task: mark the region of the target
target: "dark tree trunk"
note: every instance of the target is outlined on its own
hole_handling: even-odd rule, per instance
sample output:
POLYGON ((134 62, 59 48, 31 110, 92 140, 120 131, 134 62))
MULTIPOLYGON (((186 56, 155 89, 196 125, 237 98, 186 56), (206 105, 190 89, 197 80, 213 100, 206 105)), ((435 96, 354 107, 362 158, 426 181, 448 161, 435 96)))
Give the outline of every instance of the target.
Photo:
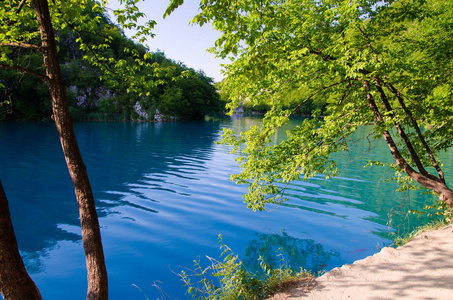
POLYGON ((103 250, 98 219, 96 211, 94 198, 92 192, 85 165, 82 159, 75 135, 73 130, 73 126, 66 98, 66 93, 65 86, 62 79, 54 33, 49 12, 47 0, 33 0, 34 7, 38 22, 41 37, 44 63, 47 77, 46 83, 49 89, 52 102, 53 116, 59 134, 60 140, 70 175, 72 179, 78 204, 81 223, 83 243, 86 259, 88 286, 87 299, 108 299, 108 282, 103 250))
POLYGON ((29 277, 19 252, 13 227, 11 220, 8 202, 0 179, 0 292, 5 300, 29 300, 42 299, 39 291, 32 279, 29 277))

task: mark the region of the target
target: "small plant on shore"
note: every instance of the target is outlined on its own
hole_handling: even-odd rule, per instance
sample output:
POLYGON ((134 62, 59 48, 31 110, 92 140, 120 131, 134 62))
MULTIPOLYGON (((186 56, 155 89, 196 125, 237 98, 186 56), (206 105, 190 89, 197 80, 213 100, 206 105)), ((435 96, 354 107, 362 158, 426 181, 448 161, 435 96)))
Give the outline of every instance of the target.
POLYGON ((210 263, 207 267, 203 267, 199 259, 194 261, 195 270, 182 271, 179 275, 187 288, 187 294, 191 295, 192 299, 223 300, 243 299, 252 300, 258 300, 265 299, 289 286, 304 277, 313 278, 311 274, 302 270, 300 272, 296 272, 289 267, 285 262, 282 254, 278 254, 281 259, 281 264, 279 268, 275 268, 269 265, 260 257, 260 262, 261 272, 250 272, 239 258, 228 246, 224 244, 221 236, 219 234, 219 244, 221 245, 223 261, 219 261, 210 257, 207 257, 210 263))
POLYGON ((453 208, 449 207, 446 203, 439 200, 436 200, 433 205, 424 206, 423 210, 420 211, 416 210, 412 210, 409 212, 416 214, 425 215, 433 220, 427 224, 418 227, 413 231, 403 236, 397 236, 394 240, 394 245, 398 247, 403 245, 407 243, 423 232, 429 230, 433 230, 438 229, 453 222, 453 208))
POLYGON ((430 205, 424 206, 424 211, 419 212, 419 213, 424 214, 431 218, 438 219, 437 222, 441 225, 446 225, 452 223, 453 219, 453 208, 449 206, 444 202, 440 201, 442 200, 436 200, 433 205, 430 205))

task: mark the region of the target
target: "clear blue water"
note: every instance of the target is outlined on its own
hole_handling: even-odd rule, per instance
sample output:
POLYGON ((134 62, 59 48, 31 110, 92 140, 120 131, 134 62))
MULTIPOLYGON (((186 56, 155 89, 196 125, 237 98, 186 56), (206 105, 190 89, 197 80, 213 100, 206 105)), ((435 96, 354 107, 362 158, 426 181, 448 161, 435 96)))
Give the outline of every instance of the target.
MULTIPOLYGON (((242 196, 247 188, 229 181, 229 174, 239 171, 229 147, 214 143, 219 140, 224 128, 245 129, 259 120, 254 118, 225 119, 214 121, 159 123, 75 123, 75 129, 92 185, 98 209, 109 277, 110 299, 145 299, 144 293, 149 299, 188 299, 177 275, 184 267, 193 268, 193 260, 207 256, 218 258, 220 254, 217 238, 220 233, 225 243, 252 267, 260 254, 270 262, 277 260, 275 251, 280 247, 294 267, 304 266, 312 270, 330 269, 376 253, 380 247, 390 244, 389 232, 409 229, 425 220, 412 219, 408 225, 405 214, 399 214, 399 205, 421 208, 421 202, 432 203, 431 197, 396 193, 394 184, 383 181, 388 176, 384 168, 363 168, 364 162, 370 159, 390 160, 386 145, 377 143, 371 152, 363 154, 369 145, 364 141, 351 147, 350 153, 339 154, 338 158, 344 166, 339 176, 326 181, 321 175, 308 181, 293 182, 287 189, 288 202, 264 212, 254 212, 246 209, 242 196)), ((28 270, 40 289, 44 299, 84 299, 86 295, 86 275, 76 200, 53 123, 0 123, 0 175, 8 198, 20 249, 28 270)), ((358 139, 367 135, 367 128, 361 128, 353 138, 358 139)), ((290 126, 301 121, 296 118, 290 126)), ((277 138, 285 136, 282 130, 277 138)), ((453 162, 450 154, 446 159, 453 162)))

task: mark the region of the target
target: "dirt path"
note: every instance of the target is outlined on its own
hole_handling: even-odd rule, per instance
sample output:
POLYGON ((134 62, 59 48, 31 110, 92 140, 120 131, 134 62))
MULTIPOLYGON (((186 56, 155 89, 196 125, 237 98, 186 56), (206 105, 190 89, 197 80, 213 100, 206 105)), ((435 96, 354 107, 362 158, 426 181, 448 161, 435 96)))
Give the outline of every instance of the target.
POLYGON ((405 245, 395 249, 387 247, 377 254, 355 262, 351 265, 346 265, 340 268, 333 269, 310 283, 303 282, 287 292, 276 295, 270 299, 274 300, 289 299, 314 299, 318 300, 329 299, 393 299, 453 299, 453 227, 450 225, 438 230, 424 232, 405 245))

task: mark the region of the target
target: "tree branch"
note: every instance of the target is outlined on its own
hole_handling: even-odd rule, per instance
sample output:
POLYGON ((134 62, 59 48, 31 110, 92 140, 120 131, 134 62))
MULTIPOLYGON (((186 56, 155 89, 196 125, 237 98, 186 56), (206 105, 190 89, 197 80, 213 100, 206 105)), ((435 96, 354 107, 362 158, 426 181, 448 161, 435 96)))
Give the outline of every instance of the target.
POLYGON ((9 65, 0 64, 0 69, 14 70, 19 72, 22 73, 26 73, 35 77, 39 79, 44 81, 47 85, 48 84, 50 80, 47 76, 37 72, 30 69, 26 68, 16 65, 9 66, 9 65))
POLYGON ((368 46, 372 52, 372 53, 376 55, 375 58, 378 63, 379 61, 378 57, 377 59, 378 54, 375 50, 371 44, 371 42, 368 36, 362 29, 360 25, 358 26, 357 27, 364 37, 368 43, 368 46))
MULTIPOLYGON (((412 174, 417 173, 407 162, 401 154, 395 143, 388 130, 384 130, 383 133, 384 138, 388 145, 390 149, 392 155, 395 161, 399 167, 405 171, 408 175, 412 177, 412 174)), ((382 124, 383 120, 381 113, 380 113, 373 96, 370 92, 369 82, 364 80, 363 83, 365 90, 367 93, 367 97, 369 105, 374 114, 377 125, 382 124)))
MULTIPOLYGON (((423 175, 414 170, 407 162, 404 158, 399 151, 388 130, 384 130, 383 133, 384 138, 396 163, 407 175, 426 188, 430 189, 439 194, 439 199, 446 202, 450 207, 453 207, 453 192, 448 188, 444 182, 441 182, 437 177, 430 175, 436 179, 434 179, 423 175)), ((377 125, 383 122, 382 116, 370 91, 369 84, 366 80, 362 80, 364 88, 367 93, 367 97, 370 107, 374 114, 377 125)))
POLYGON ((0 43, 0 47, 18 47, 27 49, 31 49, 35 50, 40 51, 43 49, 41 48, 43 47, 32 44, 24 43, 10 42, 6 42, 8 43, 0 43))
MULTIPOLYGON (((410 120, 416 132, 419 139, 429 156, 432 164, 436 170, 438 174, 440 180, 445 183, 444 173, 437 162, 432 151, 423 136, 421 132, 417 122, 410 110, 406 106, 402 97, 400 93, 392 84, 383 82, 380 78, 373 78, 377 84, 380 95, 384 93, 380 85, 382 84, 397 98, 399 103, 410 120)), ((397 125, 398 131, 402 131, 404 135, 402 137, 408 147, 412 157, 417 159, 414 161, 422 174, 427 175, 432 175, 427 172, 422 165, 418 156, 412 146, 407 145, 406 141, 409 141, 404 133, 401 128, 401 126, 397 125)), ((378 57, 377 59, 378 54, 372 46, 368 35, 364 32, 360 26, 358 26, 359 31, 360 31, 368 43, 368 45, 371 50, 376 56, 375 58, 377 62, 379 62, 378 57)), ((390 103, 386 99, 387 104, 390 103)))
POLYGON ((309 53, 314 54, 320 56, 323 61, 333 61, 338 59, 332 56, 327 54, 324 54, 320 51, 322 50, 309 49, 309 53))
POLYGON ((412 113, 405 104, 404 100, 401 95, 401 94, 392 84, 383 82, 384 86, 391 92, 392 92, 397 99, 399 103, 410 120, 416 132, 419 139, 429 156, 432 164, 436 170, 438 174, 441 181, 445 183, 444 173, 438 164, 431 149, 430 148, 422 134, 419 126, 415 118, 412 113))
POLYGON ((350 80, 348 80, 348 84, 341 97, 340 100, 337 105, 341 105, 344 100, 348 95, 350 93, 348 93, 352 86, 352 81, 350 80))
MULTIPOLYGON (((126 76, 123 74, 121 74, 116 71, 111 69, 109 65, 103 60, 99 56, 91 47, 88 47, 88 52, 92 54, 103 70, 111 74, 119 76, 126 76)), ((82 31, 78 30, 73 24, 67 21, 66 20, 66 24, 75 32, 82 42, 83 42, 82 31)), ((105 38, 105 37, 99 34, 95 35, 98 36, 105 38)), ((85 32, 88 33, 92 34, 92 32, 85 32)))
POLYGON ((18 15, 20 12, 27 0, 23 0, 19 3, 17 13, 18 15))
MULTIPOLYGON (((410 140, 400 124, 394 121, 394 123, 397 129, 399 134, 403 140, 410 154, 413 161, 417 167, 420 173, 428 177, 433 176, 427 172, 422 163, 419 156, 415 150, 410 140)), ((372 77, 376 84, 377 89, 381 99, 386 109, 390 114, 393 120, 395 117, 393 110, 385 93, 382 87, 378 78, 376 77, 372 77)), ((437 180, 437 178, 434 179, 437 180)))

